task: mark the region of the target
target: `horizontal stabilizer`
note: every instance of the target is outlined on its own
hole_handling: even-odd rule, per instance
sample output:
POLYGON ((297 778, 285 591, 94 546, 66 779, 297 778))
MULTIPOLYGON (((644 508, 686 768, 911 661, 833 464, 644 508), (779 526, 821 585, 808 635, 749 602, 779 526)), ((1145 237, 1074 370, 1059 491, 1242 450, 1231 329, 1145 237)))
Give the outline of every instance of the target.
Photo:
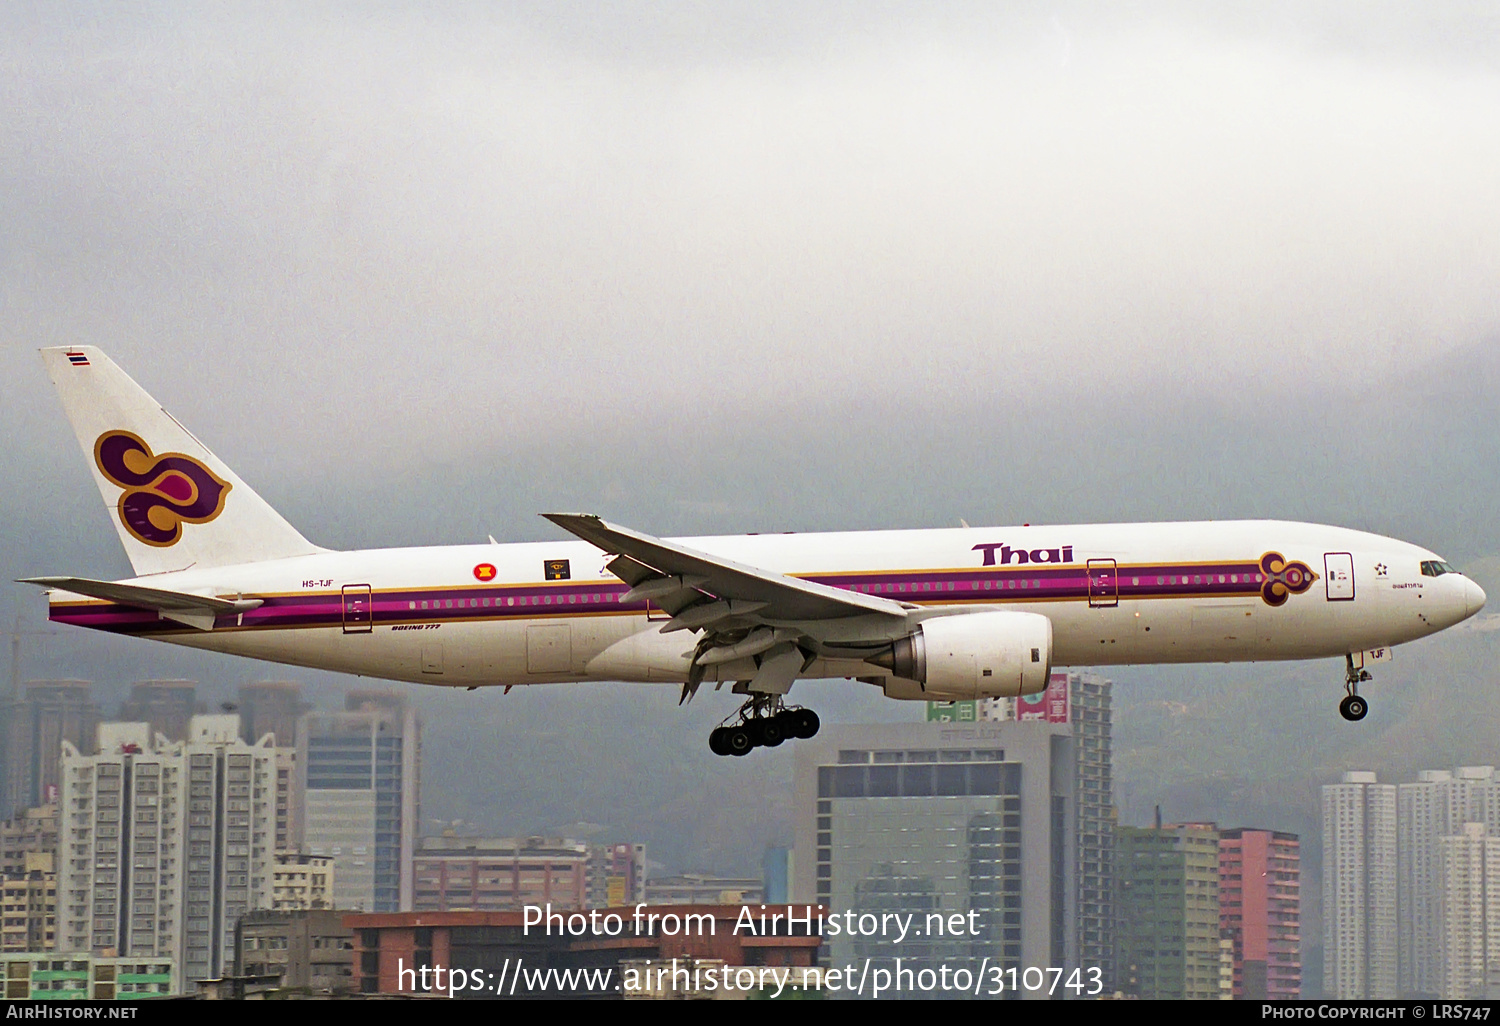
POLYGON ((39 577, 17 581, 155 611, 162 617, 186 624, 201 630, 211 630, 218 615, 240 614, 260 607, 264 601, 260 599, 229 599, 105 581, 67 577, 39 577))

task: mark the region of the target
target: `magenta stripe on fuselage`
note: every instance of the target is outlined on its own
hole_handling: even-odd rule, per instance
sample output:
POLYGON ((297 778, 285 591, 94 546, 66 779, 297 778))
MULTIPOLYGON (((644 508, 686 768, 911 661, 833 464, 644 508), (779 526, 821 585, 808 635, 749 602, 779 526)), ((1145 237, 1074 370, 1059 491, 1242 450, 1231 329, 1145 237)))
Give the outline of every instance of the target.
MULTIPOLYGON (((592 612, 639 615, 648 611, 646 603, 618 603, 626 588, 622 583, 570 584, 548 582, 518 585, 472 586, 373 592, 368 598, 368 619, 375 625, 481 619, 532 619, 592 612)), ((808 576, 807 580, 837 588, 916 602, 1022 602, 1044 600, 1089 600, 1089 569, 1078 564, 1005 566, 969 570, 808 576)), ((1131 566, 1116 572, 1107 597, 1119 599, 1229 597, 1259 595, 1264 580, 1255 562, 1206 565, 1131 566)), ((262 606, 238 616, 219 616, 215 628, 276 629, 343 626, 345 598, 340 592, 267 597, 262 606)), ((154 612, 116 604, 54 606, 52 621, 134 635, 190 630, 176 621, 159 619, 154 612)))

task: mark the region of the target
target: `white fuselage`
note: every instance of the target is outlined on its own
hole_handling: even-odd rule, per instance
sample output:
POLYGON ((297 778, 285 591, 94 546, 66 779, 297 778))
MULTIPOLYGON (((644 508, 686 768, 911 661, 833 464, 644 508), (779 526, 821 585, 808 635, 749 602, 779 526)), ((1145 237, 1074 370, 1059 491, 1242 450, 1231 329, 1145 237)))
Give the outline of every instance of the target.
MULTIPOLYGON (((1484 594, 1460 573, 1424 574, 1422 564, 1440 557, 1415 545, 1349 529, 1288 522, 1244 521, 1121 525, 1078 525, 708 537, 681 540, 701 552, 795 577, 887 597, 917 607, 916 614, 1003 609, 1045 614, 1052 622, 1057 666, 1297 659, 1338 656, 1400 644, 1454 625, 1482 607, 1484 594)), ((452 686, 516 685, 588 680, 683 681, 694 639, 690 633, 659 634, 660 610, 618 602, 626 587, 604 568, 610 558, 583 541, 330 552, 236 566, 153 575, 139 583, 180 592, 265 601, 261 607, 200 630, 131 607, 53 592, 51 619, 258 659, 389 679, 452 686)), ((812 661, 801 678, 854 677, 873 672, 867 663, 835 654, 812 661)), ((833 645, 860 638, 868 625, 856 618, 798 625, 833 645)), ((724 664, 707 679, 745 676, 745 667, 724 664)))

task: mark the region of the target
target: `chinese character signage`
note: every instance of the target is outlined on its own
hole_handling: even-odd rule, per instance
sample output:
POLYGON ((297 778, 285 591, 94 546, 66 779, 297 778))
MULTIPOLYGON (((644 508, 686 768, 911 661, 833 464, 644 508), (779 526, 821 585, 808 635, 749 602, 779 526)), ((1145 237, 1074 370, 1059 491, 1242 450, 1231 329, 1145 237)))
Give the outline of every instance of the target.
POLYGON ((971 723, 977 721, 976 701, 958 701, 949 703, 927 702, 926 722, 959 723, 971 723))
POLYGON ((1047 689, 1041 693, 1019 697, 1017 701, 1016 718, 1020 720, 1038 720, 1050 723, 1069 723, 1068 692, 1068 674, 1062 672, 1052 673, 1047 689))

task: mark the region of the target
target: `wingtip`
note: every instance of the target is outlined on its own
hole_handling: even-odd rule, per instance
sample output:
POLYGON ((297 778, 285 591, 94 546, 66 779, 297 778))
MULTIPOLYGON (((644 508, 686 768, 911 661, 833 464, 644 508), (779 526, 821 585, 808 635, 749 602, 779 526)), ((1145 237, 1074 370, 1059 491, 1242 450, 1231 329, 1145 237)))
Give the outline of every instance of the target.
POLYGON ((538 515, 558 525, 565 521, 588 520, 603 522, 597 514, 573 512, 543 512, 538 515))

